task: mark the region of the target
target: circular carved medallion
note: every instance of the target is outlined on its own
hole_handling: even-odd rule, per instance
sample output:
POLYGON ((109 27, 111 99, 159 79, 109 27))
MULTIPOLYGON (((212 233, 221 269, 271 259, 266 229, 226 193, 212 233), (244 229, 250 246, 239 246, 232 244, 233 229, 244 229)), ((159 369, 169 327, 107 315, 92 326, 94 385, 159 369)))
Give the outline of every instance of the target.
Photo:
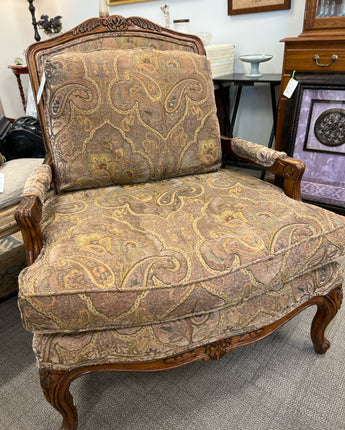
POLYGON ((345 142, 345 110, 338 108, 332 108, 323 112, 317 119, 315 123, 314 130, 315 135, 320 142, 324 145, 333 147, 341 145, 345 142))

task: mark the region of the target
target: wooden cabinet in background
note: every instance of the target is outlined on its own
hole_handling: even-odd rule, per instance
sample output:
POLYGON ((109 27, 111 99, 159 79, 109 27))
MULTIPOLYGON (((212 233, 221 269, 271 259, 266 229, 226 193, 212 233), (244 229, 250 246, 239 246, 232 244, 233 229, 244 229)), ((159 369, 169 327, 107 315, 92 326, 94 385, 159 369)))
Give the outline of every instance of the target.
POLYGON ((306 0, 304 25, 303 30, 304 33, 309 32, 319 32, 317 33, 326 32, 328 35, 331 31, 334 34, 338 33, 343 34, 345 27, 345 0, 306 0))
POLYGON ((282 151, 288 150, 283 145, 282 140, 282 136, 286 104, 286 97, 282 95, 293 72, 293 71, 315 73, 319 77, 326 74, 328 78, 330 73, 345 73, 345 0, 306 0, 303 31, 298 37, 292 38, 287 38, 282 40, 285 44, 282 74, 282 81, 280 94, 275 149, 282 151))
POLYGON ((345 172, 343 167, 345 158, 345 125, 345 0, 306 0, 303 31, 298 37, 282 39, 285 45, 282 74, 282 80, 279 104, 275 148, 305 161, 306 169, 301 186, 302 200, 345 214, 345 172), (294 71, 299 84, 290 101, 285 97, 283 93, 294 71))
POLYGON ((286 148, 282 147, 282 135, 285 113, 286 102, 287 100, 283 93, 293 72, 308 72, 318 74, 317 79, 324 74, 328 78, 330 73, 335 72, 345 73, 345 33, 344 36, 336 38, 329 37, 313 39, 301 36, 294 38, 289 38, 282 40, 285 44, 284 57, 283 64, 281 89, 280 93, 275 148, 280 151, 286 151, 286 148))

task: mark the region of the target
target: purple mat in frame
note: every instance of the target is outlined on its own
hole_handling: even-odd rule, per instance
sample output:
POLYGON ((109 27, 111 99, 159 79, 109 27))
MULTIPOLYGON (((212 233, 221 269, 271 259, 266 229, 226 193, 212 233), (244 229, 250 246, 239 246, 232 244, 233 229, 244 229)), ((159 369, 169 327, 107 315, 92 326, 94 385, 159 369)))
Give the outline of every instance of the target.
POLYGON ((284 126, 284 133, 285 147, 290 155, 305 162, 306 169, 302 182, 301 190, 303 199, 309 201, 345 209, 345 77, 338 75, 317 76, 309 74, 296 74, 295 77, 299 83, 297 90, 291 99, 287 101, 286 116, 284 126))

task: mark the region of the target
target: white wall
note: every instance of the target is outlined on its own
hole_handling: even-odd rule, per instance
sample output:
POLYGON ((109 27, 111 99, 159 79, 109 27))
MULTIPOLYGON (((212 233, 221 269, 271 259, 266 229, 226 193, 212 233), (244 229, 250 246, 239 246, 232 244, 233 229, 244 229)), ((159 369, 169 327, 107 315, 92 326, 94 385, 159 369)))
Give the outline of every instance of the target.
MULTIPOLYGON (((283 44, 278 41, 286 36, 296 36, 301 33, 303 24, 304 0, 291 0, 291 8, 288 10, 232 16, 227 16, 227 0, 167 0, 170 7, 171 19, 190 18, 190 33, 208 31, 212 33, 212 43, 233 43, 235 47, 235 72, 248 72, 250 66, 241 62, 238 58, 241 54, 260 53, 273 54, 273 59, 260 65, 260 71, 270 73, 281 73, 283 53, 283 44)), ((6 116, 16 118, 24 114, 15 78, 8 66, 18 56, 23 57, 23 52, 29 44, 34 43, 34 35, 27 0, 1 0, 0 35, 2 42, 0 65, 0 95, 6 116)), ((262 85, 244 89, 234 134, 263 144, 267 144, 271 128, 272 118, 269 91, 269 86, 262 85)), ((58 14, 63 16, 63 30, 66 31, 86 19, 98 15, 98 0, 34 0, 37 20, 42 13, 54 16, 58 14)), ((160 8, 166 2, 161 0, 150 1, 110 7, 110 13, 126 16, 143 16, 164 26, 164 20, 160 8)), ((24 88, 27 88, 27 77, 23 76, 24 88)))

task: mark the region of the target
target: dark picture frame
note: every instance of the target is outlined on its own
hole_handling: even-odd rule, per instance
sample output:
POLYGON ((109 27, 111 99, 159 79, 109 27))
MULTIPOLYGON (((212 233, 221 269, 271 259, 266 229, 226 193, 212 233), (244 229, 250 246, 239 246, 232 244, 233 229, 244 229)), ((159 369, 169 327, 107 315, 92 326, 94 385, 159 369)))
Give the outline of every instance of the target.
POLYGON ((345 76, 338 74, 324 74, 296 73, 295 78, 299 84, 291 99, 287 99, 282 139, 282 147, 290 156, 302 160, 307 166, 302 180, 301 189, 302 199, 308 202, 314 203, 345 215, 345 142, 341 143, 345 137, 345 130, 341 129, 337 121, 332 127, 335 131, 334 140, 324 133, 321 126, 321 136, 317 136, 318 131, 317 127, 327 115, 341 111, 341 122, 345 116, 345 76))
MULTIPOLYGON (((331 153, 336 153, 340 155, 345 155, 345 100, 321 99, 315 99, 311 98, 310 108, 304 144, 304 150, 309 151, 315 151, 331 153), (334 122, 337 122, 341 124, 334 131, 333 128, 334 122)), ((326 90, 332 97, 333 90, 326 90)))
POLYGON ((254 13, 272 11, 290 9, 291 1, 289 0, 255 0, 255 6, 253 6, 253 0, 228 0, 228 15, 244 14, 249 13, 254 13))

